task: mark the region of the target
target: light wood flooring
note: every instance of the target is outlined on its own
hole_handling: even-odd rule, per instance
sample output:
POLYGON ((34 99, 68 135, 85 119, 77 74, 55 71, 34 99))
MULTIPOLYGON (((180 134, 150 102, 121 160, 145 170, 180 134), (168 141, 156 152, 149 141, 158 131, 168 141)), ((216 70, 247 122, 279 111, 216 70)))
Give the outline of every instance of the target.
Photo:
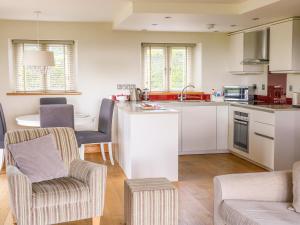
MULTIPOLYGON (((234 173, 257 172, 264 171, 263 169, 252 164, 231 154, 220 154, 216 155, 204 155, 180 156, 179 161, 179 181, 176 185, 179 189, 179 225, 212 225, 213 209, 213 185, 212 181, 214 176, 218 175, 234 173)), ((108 171, 107 190, 106 194, 104 215, 101 219, 101 225, 119 225, 124 224, 123 211, 123 184, 125 177, 119 165, 111 166, 107 160, 108 171)), ((12 223, 9 213, 8 200, 8 189, 5 175, 0 175, 0 224, 11 225, 12 223)), ((91 153, 86 155, 86 160, 92 161, 98 163, 103 163, 100 153, 91 153)), ((64 225, 91 225, 92 221, 90 219, 74 222, 64 223, 64 225)))

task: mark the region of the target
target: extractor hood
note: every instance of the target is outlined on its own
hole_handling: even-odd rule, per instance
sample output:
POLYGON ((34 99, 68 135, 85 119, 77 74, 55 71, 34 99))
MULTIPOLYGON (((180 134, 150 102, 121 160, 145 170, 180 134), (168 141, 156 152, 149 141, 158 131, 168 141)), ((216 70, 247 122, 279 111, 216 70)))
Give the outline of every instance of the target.
POLYGON ((269 28, 266 28, 266 29, 249 32, 245 32, 244 35, 244 55, 243 59, 242 64, 247 65, 251 65, 268 64, 269 62, 269 28))

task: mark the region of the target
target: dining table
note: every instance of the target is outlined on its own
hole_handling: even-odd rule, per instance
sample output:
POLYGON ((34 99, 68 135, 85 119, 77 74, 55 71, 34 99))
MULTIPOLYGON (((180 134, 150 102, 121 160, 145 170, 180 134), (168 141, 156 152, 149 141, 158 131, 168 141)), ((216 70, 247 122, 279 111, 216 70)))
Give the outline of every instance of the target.
MULTIPOLYGON (((74 122, 75 130, 79 131, 80 130, 94 130, 95 128, 95 117, 87 114, 79 113, 75 113, 74 116, 74 122)), ((40 127, 40 115, 38 114, 30 114, 28 115, 23 115, 16 117, 16 119, 17 125, 25 127, 40 127)))

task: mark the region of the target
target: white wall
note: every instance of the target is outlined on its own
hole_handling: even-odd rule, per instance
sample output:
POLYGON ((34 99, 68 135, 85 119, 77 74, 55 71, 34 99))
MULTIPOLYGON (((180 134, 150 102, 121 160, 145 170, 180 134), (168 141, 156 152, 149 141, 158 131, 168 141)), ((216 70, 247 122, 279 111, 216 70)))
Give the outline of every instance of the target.
MULTIPOLYGON (((201 43, 202 51, 202 80, 199 71, 198 79, 198 90, 210 91, 212 88, 219 89, 224 85, 239 84, 242 82, 251 84, 256 82, 256 78, 248 78, 244 76, 234 76, 227 73, 228 50, 229 46, 227 34, 217 33, 181 33, 159 32, 139 32, 113 31, 110 23, 62 23, 42 22, 40 26, 40 38, 48 40, 52 39, 61 40, 75 40, 78 44, 78 90, 83 94, 79 96, 69 96, 68 101, 76 106, 74 110, 94 115, 98 114, 101 99, 117 92, 117 83, 132 83, 142 87, 141 60, 141 42, 190 43, 201 43)), ((5 113, 7 118, 8 128, 16 128, 15 117, 19 115, 38 112, 38 104, 40 96, 8 96, 5 94, 11 90, 9 83, 9 76, 8 47, 9 39, 36 39, 35 22, 7 21, 0 21, 0 101, 3 105, 5 113)), ((263 77, 259 77, 258 82, 263 82, 263 77)))

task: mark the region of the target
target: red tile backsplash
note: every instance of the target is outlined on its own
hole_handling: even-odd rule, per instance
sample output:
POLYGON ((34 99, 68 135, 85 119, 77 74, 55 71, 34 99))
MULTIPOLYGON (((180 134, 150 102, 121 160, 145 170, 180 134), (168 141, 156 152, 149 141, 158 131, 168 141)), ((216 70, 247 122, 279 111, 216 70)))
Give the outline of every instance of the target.
MULTIPOLYGON (((152 101, 167 101, 178 100, 179 93, 150 93, 149 96, 149 100, 152 101)), ((210 94, 208 94, 201 92, 188 92, 186 96, 187 98, 187 100, 199 100, 210 101, 210 94)))

